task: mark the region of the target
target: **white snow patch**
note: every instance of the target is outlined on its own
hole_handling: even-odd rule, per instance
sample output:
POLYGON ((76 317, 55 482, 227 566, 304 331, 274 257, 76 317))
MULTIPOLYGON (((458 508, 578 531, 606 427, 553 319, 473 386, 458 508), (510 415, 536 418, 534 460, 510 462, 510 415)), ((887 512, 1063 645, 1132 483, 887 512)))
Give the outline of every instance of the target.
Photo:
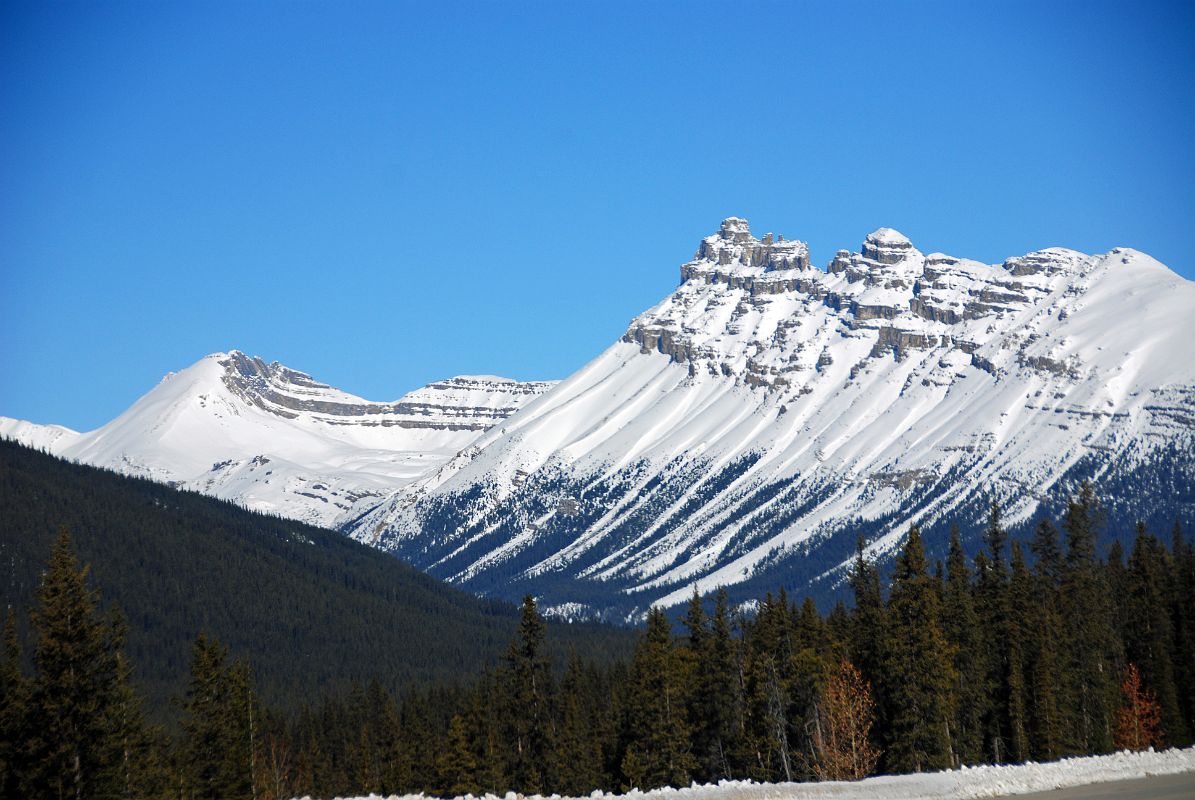
MULTIPOLYGON (((1073 758, 1050 763, 973 767, 934 773, 874 777, 855 782, 832 782, 763 784, 750 781, 722 781, 717 784, 679 788, 668 787, 645 792, 634 790, 622 795, 598 792, 576 800, 664 800, 862 800, 969 800, 1046 791, 1071 787, 1195 771, 1195 747, 1162 751, 1122 752, 1101 756, 1073 758)), ((350 800, 425 800, 425 794, 384 797, 376 795, 361 796, 350 800)), ((509 793, 504 796, 485 795, 485 800, 514 800, 525 796, 509 793)), ((541 796, 533 795, 527 800, 541 800, 541 796)), ((472 794, 456 800, 472 800, 472 794)))

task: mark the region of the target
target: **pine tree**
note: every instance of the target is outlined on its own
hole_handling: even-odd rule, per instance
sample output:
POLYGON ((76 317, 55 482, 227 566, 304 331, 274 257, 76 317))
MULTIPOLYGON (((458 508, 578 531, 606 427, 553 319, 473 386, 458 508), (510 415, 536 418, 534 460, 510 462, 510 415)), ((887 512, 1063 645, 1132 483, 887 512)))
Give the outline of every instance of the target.
POLYGON ((146 721, 142 699, 134 690, 132 684, 132 667, 124 652, 127 635, 127 624, 119 610, 113 608, 109 624, 111 645, 115 655, 115 671, 111 697, 107 710, 105 740, 108 744, 108 752, 104 759, 115 769, 113 787, 118 790, 117 796, 126 800, 144 800, 152 796, 165 794, 168 787, 167 774, 155 740, 162 735, 150 727, 146 721))
POLYGON ((1044 517, 1037 525, 1032 549, 1037 561, 1033 578, 1035 598, 1027 627, 1028 686, 1030 709, 1030 747, 1033 757, 1040 760, 1055 760, 1065 752, 1066 728, 1061 706, 1063 659, 1060 649, 1063 633, 1063 625, 1059 608, 1059 590, 1064 569, 1057 529, 1044 517))
POLYGON ((558 782, 554 789, 568 796, 582 796, 597 788, 601 780, 601 752, 593 732, 595 727, 590 717, 592 707, 585 696, 585 674, 581 663, 575 652, 571 651, 566 671, 559 693, 559 721, 556 741, 557 751, 556 755, 558 782))
POLYGON ((793 781, 796 775, 789 733, 794 719, 790 705, 792 643, 791 638, 791 618, 787 604, 787 596, 782 592, 778 599, 768 593, 759 607, 754 622, 746 629, 747 661, 747 735, 754 755, 749 774, 754 778, 767 781, 793 781))
POLYGON ((740 643, 733 637, 727 593, 723 588, 716 595, 707 655, 700 668, 701 690, 699 694, 705 701, 701 718, 703 750, 697 751, 706 770, 706 778, 711 781, 732 776, 738 766, 735 754, 741 752, 743 745, 744 720, 742 671, 740 665, 740 643))
POLYGON ((712 660, 713 634, 699 594, 695 587, 682 621, 687 631, 687 638, 682 653, 684 657, 684 684, 693 688, 685 693, 687 718, 693 722, 692 737, 692 748, 697 764, 694 771, 697 780, 705 782, 713 779, 719 768, 718 750, 716 742, 717 734, 713 726, 714 681, 709 669, 712 660))
POLYGON ((989 549, 988 555, 977 559, 976 609, 980 624, 981 656, 984 666, 983 684, 987 700, 984 704, 982 714, 986 755, 994 764, 1009 760, 1009 745, 1010 727, 1009 710, 1013 701, 1010 687, 1009 640, 1010 615, 1009 606, 1009 577, 1004 552, 1007 540, 999 505, 993 501, 990 508, 988 525, 985 534, 985 541, 989 549))
POLYGON ((553 782, 553 776, 543 774, 545 767, 549 764, 553 746, 551 739, 551 706, 552 696, 551 671, 545 648, 546 626, 536 607, 534 598, 527 596, 523 602, 519 632, 507 655, 506 717, 510 730, 511 764, 507 772, 515 788, 526 794, 538 793, 553 782))
POLYGON ((625 778, 638 788, 647 789, 662 786, 683 786, 689 784, 697 760, 692 756, 688 722, 685 717, 682 660, 673 642, 669 623, 661 610, 654 608, 648 612, 646 631, 637 643, 631 667, 626 727, 627 753, 623 760, 623 770, 625 778))
POLYGON ((450 721, 445 743, 436 758, 436 767, 440 783, 439 795, 446 797, 460 796, 477 792, 476 774, 477 766, 469 741, 465 723, 460 714, 454 714, 450 721))
POLYGON ((889 683, 884 672, 888 654, 885 649, 889 624, 888 611, 882 599, 879 572, 875 565, 865 557, 864 541, 859 539, 857 549, 857 555, 848 578, 854 595, 855 606, 851 616, 849 649, 851 662, 860 670, 864 680, 874 689, 876 704, 877 728, 887 731, 891 718, 888 697, 889 683))
POLYGON ((1050 588, 1055 592, 1059 589, 1065 567, 1063 554, 1057 529, 1048 518, 1042 518, 1037 524, 1031 549, 1036 561, 1036 573, 1041 580, 1043 585, 1050 588))
POLYGON ((1111 601, 1106 583, 1095 556, 1095 542, 1100 513, 1093 489, 1085 482, 1076 498, 1068 504, 1064 525, 1067 536, 1067 555, 1061 582, 1061 605, 1067 661, 1064 665, 1067 689, 1064 707, 1071 709, 1070 737, 1072 748, 1081 753, 1107 753, 1112 747, 1112 709, 1116 690, 1115 673, 1118 645, 1112 623, 1111 601))
POLYGON ((1188 744, 1195 735, 1195 548, 1185 538, 1180 520, 1176 519, 1172 531, 1172 570, 1169 593, 1169 603, 1175 642, 1173 658, 1175 679, 1178 690, 1178 701, 1187 734, 1186 742, 1172 737, 1172 744, 1188 744))
POLYGON ((17 636, 15 614, 10 606, 7 611, 0 657, 0 798, 14 798, 19 796, 20 779, 26 768, 23 746, 26 740, 26 718, 29 700, 29 682, 22 672, 20 647, 17 636))
POLYGON ((1116 604, 1125 606, 1132 623, 1125 626, 1123 634, 1127 659, 1138 666, 1143 683, 1154 692, 1160 707, 1162 726, 1172 740, 1185 741, 1187 737, 1186 725, 1179 702, 1174 670, 1174 657, 1177 651, 1170 608, 1167 599, 1169 577, 1172 571, 1169 557, 1160 543, 1139 524, 1124 588, 1116 596, 1128 601, 1116 604))
POLYGON ((1007 649, 1006 665, 1008 754, 1009 760, 1015 763, 1026 761, 1030 756, 1029 732, 1031 726, 1028 709, 1029 704, 1026 671, 1028 632, 1025 624, 1031 617, 1034 602, 1032 577, 1025 562, 1020 544, 1014 542, 1012 548, 1012 564, 1009 588, 1009 613, 1007 633, 1007 649))
POLYGON ((956 708, 952 728, 954 767, 981 761, 983 745, 982 728, 982 711, 986 701, 984 665, 980 643, 980 623, 974 607, 971 580, 957 525, 953 525, 951 531, 942 617, 943 631, 954 652, 956 708))
POLYGON ((28 718, 29 746, 32 759, 25 789, 28 796, 89 798, 120 795, 119 775, 110 759, 113 747, 109 729, 109 716, 114 695, 118 666, 110 633, 98 610, 99 594, 87 587, 88 570, 79 568, 68 533, 63 529, 53 547, 51 558, 38 593, 38 604, 31 617, 38 634, 34 658, 36 669, 28 718))
POLYGON ((243 664, 228 664, 228 651, 215 640, 200 633, 193 647, 190 685, 183 703, 185 739, 182 746, 189 769, 188 780, 192 796, 204 800, 238 800, 252 797, 254 788, 254 704, 248 670, 243 664))
POLYGON ((913 525, 902 553, 897 558, 888 610, 889 618, 886 668, 891 702, 890 739, 887 756, 889 768, 899 773, 947 768, 951 763, 949 729, 953 700, 951 688, 955 683, 950 647, 941 631, 940 612, 932 578, 927 574, 924 550, 919 529, 913 525))
MULTIPOLYGON (((1130 579, 1125 564, 1124 549, 1119 540, 1115 540, 1110 544, 1104 567, 1104 583, 1112 598, 1118 598, 1119 602, 1111 603, 1110 608, 1112 615, 1110 622, 1116 635, 1122 642, 1134 623, 1130 615, 1129 603, 1124 601, 1130 597, 1130 579)), ((1138 537, 1144 534, 1143 524, 1138 522, 1138 537)))

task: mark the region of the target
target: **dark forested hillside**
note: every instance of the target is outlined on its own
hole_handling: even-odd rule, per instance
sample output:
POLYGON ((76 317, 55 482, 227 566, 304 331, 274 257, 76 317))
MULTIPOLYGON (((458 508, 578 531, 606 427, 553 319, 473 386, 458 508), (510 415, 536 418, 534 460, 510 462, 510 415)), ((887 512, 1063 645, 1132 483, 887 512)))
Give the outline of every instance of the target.
MULTIPOLYGON (((206 631, 252 662, 258 687, 267 703, 292 708, 311 696, 375 680, 394 692, 416 685, 471 680, 503 651, 519 624, 515 607, 478 599, 451 588, 389 556, 330 531, 244 510, 226 502, 58 459, 0 439, 0 602, 26 615, 59 528, 69 529, 82 562, 91 565, 91 582, 102 590, 105 604, 120 607, 130 627, 127 653, 156 716, 163 716, 165 700, 185 686, 195 635, 206 631)), ((560 625, 551 636, 562 657, 570 647, 598 662, 630 654, 631 632, 593 625, 560 625)))

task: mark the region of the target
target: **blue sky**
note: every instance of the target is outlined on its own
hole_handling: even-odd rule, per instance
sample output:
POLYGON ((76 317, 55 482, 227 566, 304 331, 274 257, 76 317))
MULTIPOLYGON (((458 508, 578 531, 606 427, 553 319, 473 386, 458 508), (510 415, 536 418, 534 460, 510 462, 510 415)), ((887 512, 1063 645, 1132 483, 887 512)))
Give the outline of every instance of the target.
POLYGON ((369 399, 391 399, 431 380, 463 373, 495 373, 526 379, 566 377, 618 337, 629 320, 676 285, 678 267, 725 215, 747 216, 755 229, 808 240, 818 265, 881 225, 899 228, 920 247, 991 261, 1054 244, 1094 252, 1125 244, 1148 252, 1194 279, 1191 237, 1195 198, 1195 3, 929 3, 450 2, 6 3, 0 18, 0 414, 89 430, 115 416, 161 377, 211 352, 236 348, 274 359, 369 399))

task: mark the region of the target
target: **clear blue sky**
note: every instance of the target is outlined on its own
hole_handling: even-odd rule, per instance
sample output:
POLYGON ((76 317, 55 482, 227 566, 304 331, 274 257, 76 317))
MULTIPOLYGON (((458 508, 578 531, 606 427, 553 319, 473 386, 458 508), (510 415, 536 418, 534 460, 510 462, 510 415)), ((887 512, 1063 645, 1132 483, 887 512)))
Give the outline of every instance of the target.
POLYGON ((5 3, 0 13, 0 414, 89 430, 115 416, 161 377, 211 352, 236 348, 275 359, 370 399, 391 399, 430 380, 462 373, 495 373, 526 379, 565 377, 618 337, 631 317, 664 296, 677 283, 677 268, 726 215, 747 216, 755 229, 808 240, 818 265, 880 225, 898 227, 920 247, 990 261, 1055 244, 1093 252, 1124 244, 1149 252, 1188 278, 1195 277, 1195 3, 929 3, 452 2, 5 3))

